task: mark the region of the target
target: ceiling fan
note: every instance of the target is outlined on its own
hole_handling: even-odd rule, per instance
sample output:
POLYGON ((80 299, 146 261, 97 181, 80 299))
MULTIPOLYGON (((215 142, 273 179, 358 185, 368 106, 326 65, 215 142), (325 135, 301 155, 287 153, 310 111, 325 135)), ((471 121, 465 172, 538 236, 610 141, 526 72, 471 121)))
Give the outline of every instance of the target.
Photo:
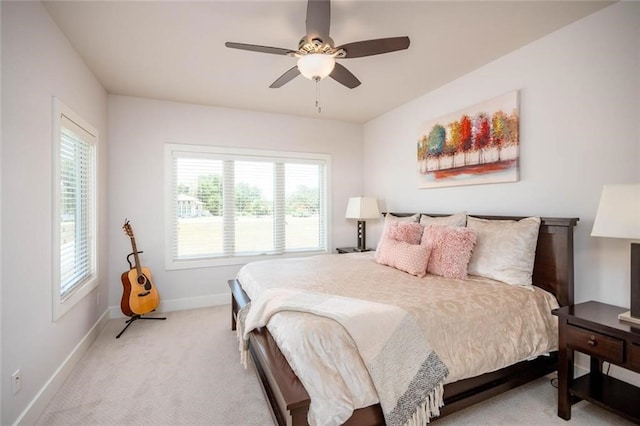
POLYGON ((381 54, 409 48, 410 40, 407 36, 367 40, 349 43, 335 47, 333 41, 329 35, 330 23, 330 0, 308 0, 306 19, 306 35, 299 41, 298 50, 232 42, 226 42, 225 47, 265 53, 290 56, 298 59, 297 65, 288 70, 271 84, 269 88, 279 88, 301 74, 307 78, 317 82, 328 76, 347 87, 352 89, 362 84, 354 75, 341 64, 336 62, 336 58, 343 59, 357 58, 381 54))

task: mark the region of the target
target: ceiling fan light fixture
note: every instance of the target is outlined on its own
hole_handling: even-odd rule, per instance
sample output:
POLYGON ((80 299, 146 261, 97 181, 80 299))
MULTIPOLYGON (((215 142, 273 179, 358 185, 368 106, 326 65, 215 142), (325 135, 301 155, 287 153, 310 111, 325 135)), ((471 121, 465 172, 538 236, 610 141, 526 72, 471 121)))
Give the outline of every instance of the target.
POLYGON ((320 80, 330 75, 334 68, 336 63, 334 57, 327 54, 314 53, 301 56, 298 60, 297 66, 301 74, 305 77, 311 80, 320 80))

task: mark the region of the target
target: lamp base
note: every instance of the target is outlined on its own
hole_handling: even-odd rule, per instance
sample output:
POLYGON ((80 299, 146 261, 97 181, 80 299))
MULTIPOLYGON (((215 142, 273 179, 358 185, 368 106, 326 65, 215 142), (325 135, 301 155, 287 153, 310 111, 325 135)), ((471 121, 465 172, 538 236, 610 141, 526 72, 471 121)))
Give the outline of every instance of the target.
POLYGON ((357 251, 361 252, 366 251, 366 222, 363 220, 358 220, 357 235, 357 251))
POLYGON ((640 325, 640 318, 632 317, 630 311, 628 311, 618 315, 619 320, 630 323, 636 325, 640 325))

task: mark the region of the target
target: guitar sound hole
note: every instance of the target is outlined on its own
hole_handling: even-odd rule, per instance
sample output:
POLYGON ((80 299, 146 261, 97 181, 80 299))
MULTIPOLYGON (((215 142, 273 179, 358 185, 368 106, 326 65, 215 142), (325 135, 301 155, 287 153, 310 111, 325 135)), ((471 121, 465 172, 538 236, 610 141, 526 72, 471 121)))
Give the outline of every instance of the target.
POLYGON ((145 285, 145 289, 149 289, 146 287, 149 285, 148 281, 144 275, 139 275, 137 279, 138 284, 143 285, 143 284, 145 285))

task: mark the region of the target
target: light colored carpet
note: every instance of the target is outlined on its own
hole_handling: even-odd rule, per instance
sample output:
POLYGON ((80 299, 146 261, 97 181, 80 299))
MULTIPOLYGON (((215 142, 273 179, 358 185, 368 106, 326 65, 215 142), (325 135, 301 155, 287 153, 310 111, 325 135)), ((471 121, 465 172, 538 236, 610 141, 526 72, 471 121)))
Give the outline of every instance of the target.
MULTIPOLYGON (((124 319, 111 320, 38 420, 39 425, 272 425, 272 419, 253 368, 245 369, 240 365, 235 333, 230 330, 230 305, 168 313, 166 321, 135 321, 119 340, 114 338, 124 326, 124 319)), ((556 390, 546 377, 437 421, 436 425, 567 425, 565 421, 556 416, 556 390)), ((571 424, 588 425, 631 424, 585 401, 573 406, 571 424)))
MULTIPOLYGON (((245 371, 240 362, 235 335, 230 329, 230 305, 210 308, 166 313, 167 321, 147 320, 136 320, 118 340, 114 338, 124 326, 124 319, 114 319, 109 322, 41 416, 37 424, 46 425, 258 425, 271 424, 271 417, 254 370, 250 367, 245 371)), ((162 316, 154 313, 147 316, 162 316)))

